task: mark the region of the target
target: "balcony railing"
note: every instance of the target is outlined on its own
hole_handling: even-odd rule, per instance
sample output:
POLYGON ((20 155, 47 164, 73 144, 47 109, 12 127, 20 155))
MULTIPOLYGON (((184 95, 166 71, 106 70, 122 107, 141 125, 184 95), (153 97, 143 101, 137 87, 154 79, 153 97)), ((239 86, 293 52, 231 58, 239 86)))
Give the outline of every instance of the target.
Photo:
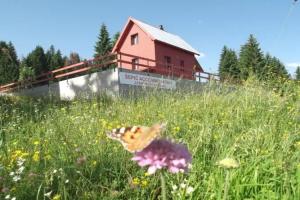
MULTIPOLYGON (((171 64, 166 65, 166 63, 151 59, 147 58, 124 53, 119 52, 117 53, 112 53, 105 56, 100 57, 93 59, 87 60, 74 64, 56 69, 39 75, 35 77, 28 78, 28 79, 7 84, 0 86, 0 92, 11 92, 15 90, 49 84, 52 82, 56 82, 83 75, 97 71, 103 70, 114 67, 122 68, 125 66, 132 66, 132 59, 138 58, 139 62, 134 64, 136 68, 132 70, 134 70, 151 73, 155 73, 172 77, 176 77, 186 79, 196 78, 200 78, 209 80, 213 79, 218 81, 219 77, 218 75, 205 72, 199 72, 181 67, 175 66, 171 64)), ((124 67, 127 69, 129 67, 124 67)))

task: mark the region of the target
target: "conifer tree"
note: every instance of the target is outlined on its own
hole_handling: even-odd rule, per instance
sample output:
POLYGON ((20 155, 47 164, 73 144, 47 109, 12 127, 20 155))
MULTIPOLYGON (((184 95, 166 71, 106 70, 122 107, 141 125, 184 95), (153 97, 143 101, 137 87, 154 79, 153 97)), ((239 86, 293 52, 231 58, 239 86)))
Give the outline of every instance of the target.
POLYGON ((12 43, 10 41, 7 45, 7 43, 3 41, 0 41, 0 85, 14 81, 18 79, 19 71, 19 63, 15 49, 12 43))
POLYGON ((234 50, 230 49, 228 49, 225 45, 222 50, 219 66, 219 71, 221 80, 226 80, 238 79, 240 75, 240 72, 238 66, 238 61, 237 56, 234 50))
POLYGON ((46 56, 44 52, 44 49, 40 46, 38 46, 30 53, 29 54, 25 60, 27 66, 32 68, 35 72, 35 76, 36 74, 37 76, 45 72, 49 71, 49 65, 47 64, 47 60, 46 56))
POLYGON ((242 45, 239 56, 239 68, 241 72, 241 78, 245 80, 246 79, 248 78, 250 74, 252 74, 258 77, 259 77, 259 75, 263 70, 264 63, 263 62, 263 54, 260 49, 259 44, 252 34, 251 34, 246 44, 242 45))
POLYGON ((300 80, 300 67, 299 65, 296 69, 295 75, 296 75, 295 79, 296 77, 296 80, 300 80))
POLYGON ((69 58, 67 58, 66 56, 64 65, 66 66, 78 63, 80 62, 80 58, 79 54, 75 52, 71 52, 69 58))
POLYGON ((113 48, 120 36, 120 32, 116 32, 118 33, 115 33, 114 37, 113 35, 112 44, 112 48, 113 48))
POLYGON ((267 53, 264 58, 264 66, 262 69, 262 71, 259 78, 262 80, 272 80, 280 78, 278 77, 288 78, 288 73, 283 63, 277 58, 273 56, 272 56, 268 53, 267 53))
POLYGON ((32 67, 28 67, 26 61, 26 59, 23 59, 20 65, 19 81, 20 80, 24 80, 33 79, 35 75, 34 69, 32 67))
POLYGON ((64 61, 62 57, 62 55, 60 51, 60 50, 55 51, 55 49, 53 45, 52 44, 46 54, 48 68, 51 70, 57 69, 58 68, 64 65, 64 61))
POLYGON ((95 52, 94 57, 97 58, 97 57, 105 55, 111 52, 112 48, 112 46, 108 31, 107 30, 106 25, 104 23, 101 25, 100 32, 98 37, 98 41, 96 43, 95 48, 95 52))

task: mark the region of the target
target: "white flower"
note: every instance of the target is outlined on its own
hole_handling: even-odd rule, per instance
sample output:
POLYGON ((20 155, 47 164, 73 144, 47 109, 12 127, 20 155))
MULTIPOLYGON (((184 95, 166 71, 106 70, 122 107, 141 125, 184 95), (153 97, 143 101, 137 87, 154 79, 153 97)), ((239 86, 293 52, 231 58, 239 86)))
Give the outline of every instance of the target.
POLYGON ((25 168, 24 166, 21 166, 17 171, 16 173, 19 174, 21 174, 25 168))
POLYGON ((16 182, 20 180, 22 178, 19 176, 14 176, 13 179, 14 182, 16 182))
POLYGON ((181 188, 185 188, 186 186, 186 184, 182 183, 180 185, 181 188))
POLYGON ((53 171, 53 174, 57 173, 57 170, 55 168, 53 171))
POLYGON ((194 188, 190 186, 188 188, 187 186, 186 192, 187 194, 191 194, 194 190, 194 188))
POLYGON ((14 176, 16 174, 14 172, 10 172, 9 174, 10 176, 14 176))
POLYGON ((12 197, 14 198, 11 198, 11 200, 16 200, 16 197, 12 197))
POLYGON ((48 197, 49 199, 52 193, 52 191, 49 192, 44 194, 44 196, 48 197))
POLYGON ((20 166, 22 166, 24 164, 25 160, 26 159, 20 158, 17 160, 17 165, 20 166))
POLYGON ((68 178, 65 182, 66 184, 69 183, 69 179, 68 178))
POLYGON ((10 199, 10 195, 9 194, 5 196, 5 199, 10 199))
POLYGON ((177 190, 179 188, 175 185, 172 186, 173 191, 177 190))

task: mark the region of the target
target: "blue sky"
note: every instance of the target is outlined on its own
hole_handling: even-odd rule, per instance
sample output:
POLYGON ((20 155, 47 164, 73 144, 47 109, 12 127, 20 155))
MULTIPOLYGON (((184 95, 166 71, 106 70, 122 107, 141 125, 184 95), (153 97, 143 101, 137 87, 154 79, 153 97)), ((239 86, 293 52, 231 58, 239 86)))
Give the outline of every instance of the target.
POLYGON ((94 47, 101 23, 105 23, 108 27, 109 32, 113 34, 122 29, 129 16, 153 25, 163 24, 167 31, 179 35, 205 56, 200 57, 200 62, 206 71, 216 72, 222 47, 226 45, 234 50, 239 51, 241 45, 245 43, 250 34, 254 34, 260 43, 262 50, 268 52, 277 57, 286 65, 289 72, 293 74, 300 61, 300 1, 293 5, 293 0, 188 0, 184 1, 178 0, 129 0, 123 1, 119 0, 62 0, 0 0, 0 40, 12 41, 16 48, 19 57, 25 56, 34 49, 36 45, 40 45, 46 49, 52 44, 66 55, 73 51, 78 52, 82 58, 92 58, 94 51, 94 47))

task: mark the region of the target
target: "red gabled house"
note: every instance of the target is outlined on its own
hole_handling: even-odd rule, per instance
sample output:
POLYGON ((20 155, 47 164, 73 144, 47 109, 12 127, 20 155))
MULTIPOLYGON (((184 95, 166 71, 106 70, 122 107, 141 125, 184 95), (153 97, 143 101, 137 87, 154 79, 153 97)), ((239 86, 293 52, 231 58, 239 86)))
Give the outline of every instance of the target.
POLYGON ((162 26, 156 27, 150 25, 130 17, 127 22, 118 40, 113 48, 112 53, 119 52, 121 57, 120 60, 125 61, 118 65, 123 68, 140 71, 146 71, 166 75, 170 75, 190 79, 195 79, 194 74, 197 72, 203 72, 202 68, 195 57, 195 55, 201 54, 179 36, 164 31, 162 26))

